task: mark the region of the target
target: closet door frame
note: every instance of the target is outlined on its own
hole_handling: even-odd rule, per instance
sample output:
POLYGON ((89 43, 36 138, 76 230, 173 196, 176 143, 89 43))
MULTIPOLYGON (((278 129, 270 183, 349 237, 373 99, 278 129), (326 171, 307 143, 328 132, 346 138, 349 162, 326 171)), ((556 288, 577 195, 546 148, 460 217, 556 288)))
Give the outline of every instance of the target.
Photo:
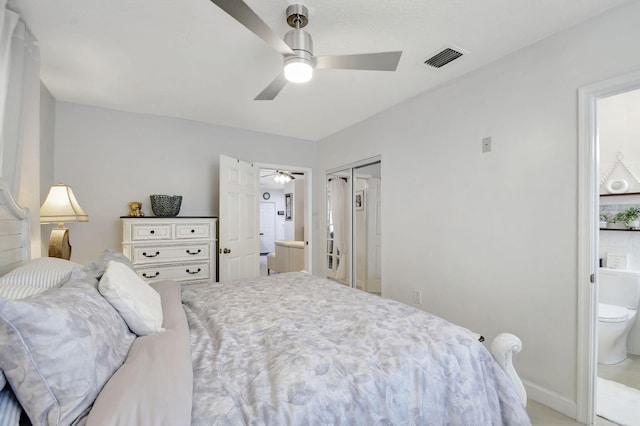
MULTIPOLYGON (((328 206, 328 188, 330 176, 339 173, 343 173, 347 172, 349 177, 349 190, 350 210, 348 215, 350 223, 350 241, 348 255, 348 265, 349 269, 347 273, 349 280, 349 286, 355 289, 356 283, 356 270, 355 266, 356 256, 356 239, 355 218, 355 202, 356 180, 356 169, 378 163, 382 164, 381 155, 375 156, 334 168, 326 170, 325 175, 325 206, 328 206)), ((324 258, 328 259, 327 242, 329 238, 328 231, 328 226, 329 220, 327 216, 326 221, 324 244, 324 258)), ((324 213, 328 215, 328 209, 324 213)), ((327 267, 325 263, 325 272, 327 267)))

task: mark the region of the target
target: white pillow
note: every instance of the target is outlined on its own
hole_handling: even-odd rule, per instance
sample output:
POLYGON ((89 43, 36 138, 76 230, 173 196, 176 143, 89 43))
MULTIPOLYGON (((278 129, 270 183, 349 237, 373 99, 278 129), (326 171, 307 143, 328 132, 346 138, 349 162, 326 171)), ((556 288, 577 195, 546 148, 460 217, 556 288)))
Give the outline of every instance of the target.
POLYGON ((149 335, 159 331, 165 331, 162 327, 163 317, 161 299, 159 294, 128 267, 120 262, 110 261, 104 274, 100 280, 98 288, 103 297, 113 305, 133 332, 140 336, 149 335))
POLYGON ((64 282, 68 280, 74 270, 81 270, 82 266, 73 262, 62 259, 50 257, 42 257, 33 259, 14 269, 0 278, 0 284, 15 284, 41 288, 43 289, 60 286, 64 282))

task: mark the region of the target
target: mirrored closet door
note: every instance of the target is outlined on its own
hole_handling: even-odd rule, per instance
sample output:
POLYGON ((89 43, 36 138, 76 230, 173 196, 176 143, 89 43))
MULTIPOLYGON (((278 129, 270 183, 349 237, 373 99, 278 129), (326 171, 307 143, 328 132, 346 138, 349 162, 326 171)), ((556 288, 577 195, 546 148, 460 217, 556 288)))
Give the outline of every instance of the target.
POLYGON ((381 163, 379 157, 329 171, 327 175, 327 239, 326 254, 327 276, 332 279, 345 285, 375 294, 381 295, 381 212, 380 208, 381 192, 381 163))

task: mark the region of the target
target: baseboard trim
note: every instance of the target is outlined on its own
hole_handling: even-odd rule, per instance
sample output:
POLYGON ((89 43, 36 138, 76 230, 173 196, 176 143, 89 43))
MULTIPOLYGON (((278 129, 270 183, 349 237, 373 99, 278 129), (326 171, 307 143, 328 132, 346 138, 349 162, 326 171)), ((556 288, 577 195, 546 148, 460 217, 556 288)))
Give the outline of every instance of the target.
POLYGON ((525 387, 528 398, 559 412, 573 419, 576 419, 577 411, 577 406, 575 401, 569 400, 565 397, 531 382, 524 380, 523 383, 525 387))

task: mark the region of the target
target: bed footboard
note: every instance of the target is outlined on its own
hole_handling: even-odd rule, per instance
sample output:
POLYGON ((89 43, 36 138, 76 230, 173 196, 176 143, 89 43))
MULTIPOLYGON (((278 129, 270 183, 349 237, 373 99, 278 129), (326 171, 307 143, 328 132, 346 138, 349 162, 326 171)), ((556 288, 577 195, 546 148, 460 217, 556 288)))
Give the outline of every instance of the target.
POLYGON ((527 400, 526 391, 522 382, 516 371, 512 361, 513 354, 520 352, 522 348, 522 342, 518 337, 510 333, 502 333, 495 338, 491 344, 490 350, 493 356, 506 373, 513 383, 514 387, 524 406, 526 406, 527 400))

